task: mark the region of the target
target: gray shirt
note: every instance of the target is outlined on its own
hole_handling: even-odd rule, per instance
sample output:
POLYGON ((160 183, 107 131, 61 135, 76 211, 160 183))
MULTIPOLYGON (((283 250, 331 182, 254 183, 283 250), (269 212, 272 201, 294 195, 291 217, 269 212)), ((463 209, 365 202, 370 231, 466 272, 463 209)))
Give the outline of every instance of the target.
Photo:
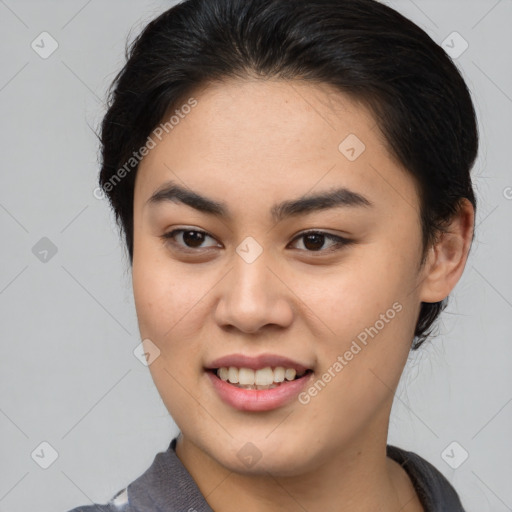
MULTIPOLYGON (((158 452, 149 468, 139 477, 119 492, 105 505, 98 504, 78 507, 68 512, 213 512, 200 491, 192 477, 175 453, 177 438, 174 438, 165 452, 158 452)), ((464 512, 458 494, 448 481, 432 464, 413 452, 407 451, 391 445, 387 445, 387 456, 400 463, 408 474, 417 492, 425 512, 464 512)))

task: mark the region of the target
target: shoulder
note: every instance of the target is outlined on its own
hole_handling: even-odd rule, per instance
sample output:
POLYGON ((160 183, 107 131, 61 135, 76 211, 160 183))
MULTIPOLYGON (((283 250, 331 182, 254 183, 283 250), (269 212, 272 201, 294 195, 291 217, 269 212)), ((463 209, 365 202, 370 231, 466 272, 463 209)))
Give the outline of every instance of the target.
POLYGON ((151 465, 141 475, 120 491, 107 504, 94 504, 78 507, 67 512, 155 512, 164 510, 182 512, 187 511, 194 512, 213 512, 190 474, 180 461, 175 452, 177 438, 174 438, 165 450, 156 454, 151 465))
POLYGON ((445 476, 432 464, 414 452, 408 451, 392 445, 387 445, 387 455, 401 465, 408 474, 412 482, 425 509, 434 512, 465 512, 459 497, 456 491, 445 476))
POLYGON ((116 509, 109 506, 110 505, 106 505, 92 504, 94 505, 81 506, 73 509, 67 512, 114 512, 116 509))
POLYGON ((107 504, 95 504, 77 507, 67 512, 131 512, 129 506, 128 501, 128 497, 127 488, 125 488, 116 493, 107 504))

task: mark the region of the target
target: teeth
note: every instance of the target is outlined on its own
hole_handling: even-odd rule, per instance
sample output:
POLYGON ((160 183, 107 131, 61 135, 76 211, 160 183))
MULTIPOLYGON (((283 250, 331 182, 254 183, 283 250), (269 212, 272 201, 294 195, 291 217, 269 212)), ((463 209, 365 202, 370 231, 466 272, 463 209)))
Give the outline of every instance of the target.
POLYGON ((294 369, 286 369, 285 372, 285 378, 290 381, 295 379, 296 374, 296 370, 294 369))
POLYGON ((274 371, 274 381, 277 382, 283 382, 285 379, 285 368, 281 367, 276 367, 274 371))
MULTIPOLYGON (((255 370, 247 368, 226 367, 222 367, 217 370, 217 376, 224 381, 227 381, 233 384, 239 384, 239 387, 245 387, 249 389, 255 389, 255 386, 265 388, 272 388, 286 380, 290 381, 294 380, 297 375, 296 369, 291 368, 277 367, 273 369, 270 367, 265 367, 261 369, 255 370)), ((306 372, 302 372, 298 377, 302 376, 306 372)))
POLYGON ((240 368, 238 371, 238 382, 242 385, 253 385, 255 382, 255 374, 254 370, 246 368, 240 368))
POLYGON ((228 368, 224 367, 221 368, 220 367, 217 373, 219 378, 220 378, 225 381, 227 381, 229 376, 229 372, 228 368))
POLYGON ((274 379, 274 373, 271 367, 266 367, 262 369, 258 369, 255 373, 255 378, 254 383, 257 385, 269 385, 273 383, 274 379))
POLYGON ((239 372, 237 368, 235 367, 229 367, 228 374, 228 378, 229 382, 234 383, 238 383, 239 381, 239 372))

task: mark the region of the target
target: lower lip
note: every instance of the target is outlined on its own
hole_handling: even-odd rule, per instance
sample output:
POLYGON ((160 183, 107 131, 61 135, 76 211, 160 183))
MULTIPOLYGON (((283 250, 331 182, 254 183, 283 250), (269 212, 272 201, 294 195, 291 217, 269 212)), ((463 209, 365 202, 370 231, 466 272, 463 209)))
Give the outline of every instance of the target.
POLYGON ((206 372, 214 388, 224 402, 233 407, 239 410, 246 411, 266 411, 275 409, 284 405, 292 401, 301 391, 312 377, 313 373, 311 371, 301 378, 291 381, 285 381, 275 388, 262 390, 255 390, 240 388, 230 384, 224 381, 211 371, 206 372))

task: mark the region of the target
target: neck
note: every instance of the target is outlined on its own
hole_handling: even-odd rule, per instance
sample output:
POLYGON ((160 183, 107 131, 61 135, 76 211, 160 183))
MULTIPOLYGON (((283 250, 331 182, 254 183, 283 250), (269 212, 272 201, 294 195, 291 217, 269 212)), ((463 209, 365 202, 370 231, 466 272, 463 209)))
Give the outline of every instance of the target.
POLYGON ((176 453, 194 479, 204 497, 215 512, 238 512, 242 510, 249 512, 283 512, 294 511, 323 512, 327 511, 346 512, 419 512, 423 510, 408 475, 400 465, 386 456, 387 428, 385 435, 368 437, 351 440, 348 446, 334 453, 331 452, 309 471, 293 476, 275 476, 268 472, 264 474, 240 474, 228 470, 187 439, 180 435, 176 447, 176 453))

